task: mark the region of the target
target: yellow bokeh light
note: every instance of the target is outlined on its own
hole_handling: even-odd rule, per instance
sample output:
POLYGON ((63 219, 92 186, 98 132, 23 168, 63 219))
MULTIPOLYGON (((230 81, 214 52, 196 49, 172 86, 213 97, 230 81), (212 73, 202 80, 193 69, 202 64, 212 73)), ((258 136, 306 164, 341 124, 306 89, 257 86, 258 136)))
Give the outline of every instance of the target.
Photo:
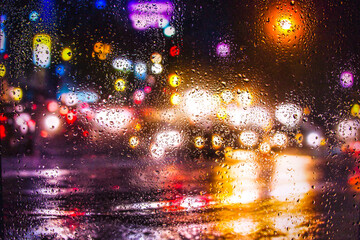
POLYGON ((298 144, 299 142, 299 144, 303 142, 304 136, 303 138, 303 134, 299 133, 298 132, 295 136, 295 138, 297 142, 298 144))
POLYGON ((158 53, 156 52, 152 54, 151 53, 150 59, 152 63, 156 64, 160 64, 162 60, 162 56, 158 53))
POLYGON ((71 49, 67 47, 65 48, 64 48, 61 55, 63 60, 66 61, 70 61, 72 58, 73 54, 71 49))
POLYGON ((115 82, 114 86, 116 91, 120 91, 121 92, 125 90, 126 86, 126 84, 124 80, 122 79, 117 79, 115 82))
POLYGON ((170 98, 170 101, 172 105, 179 105, 181 101, 181 97, 179 93, 173 93, 170 98))
POLYGON ((16 101, 20 101, 21 100, 23 96, 23 92, 21 88, 17 87, 15 89, 14 87, 11 91, 11 95, 12 99, 16 101))
POLYGON ((285 30, 289 30, 292 26, 292 24, 290 20, 285 18, 279 20, 279 25, 281 28, 281 29, 285 30))
POLYGON ((212 137, 212 147, 216 150, 221 148, 223 144, 223 140, 222 137, 216 134, 215 133, 212 137))
POLYGON ((136 136, 132 136, 129 140, 129 145, 131 148, 135 148, 139 145, 140 141, 138 137, 136 136))
POLYGON ((217 112, 217 114, 216 114, 218 118, 222 120, 226 118, 227 117, 227 113, 225 108, 223 107, 221 107, 217 112))
POLYGON ((0 64, 0 77, 4 77, 6 73, 6 69, 4 64, 0 64))
POLYGON ((170 86, 174 87, 178 87, 179 86, 181 82, 181 78, 177 75, 175 74, 171 74, 169 77, 169 82, 170 86))
POLYGON ((196 148, 202 149, 205 145, 205 139, 203 137, 199 136, 197 136, 194 140, 194 144, 196 148))
POLYGON ((136 131, 140 131, 142 127, 140 123, 137 123, 134 128, 136 131))
POLYGON ((351 115, 355 117, 358 117, 359 115, 360 108, 359 104, 354 104, 351 109, 351 115))

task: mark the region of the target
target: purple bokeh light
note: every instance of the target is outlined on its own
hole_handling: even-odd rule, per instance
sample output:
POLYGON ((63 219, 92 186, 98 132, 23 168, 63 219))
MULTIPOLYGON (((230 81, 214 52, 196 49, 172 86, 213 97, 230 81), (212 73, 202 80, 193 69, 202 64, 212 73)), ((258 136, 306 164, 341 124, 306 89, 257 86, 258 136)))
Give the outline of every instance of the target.
POLYGON ((221 42, 216 46, 216 52, 218 56, 222 57, 226 57, 230 55, 230 48, 229 44, 228 44, 221 42))
POLYGON ((130 2, 128 6, 129 12, 129 17, 132 22, 133 27, 138 30, 145 30, 151 27, 156 28, 163 28, 167 26, 170 20, 173 10, 173 5, 168 1, 155 1, 153 2, 130 2))
POLYGON ((353 86, 354 81, 354 77, 352 73, 348 71, 344 71, 346 72, 341 73, 340 78, 340 82, 341 86, 345 88, 349 88, 353 86))

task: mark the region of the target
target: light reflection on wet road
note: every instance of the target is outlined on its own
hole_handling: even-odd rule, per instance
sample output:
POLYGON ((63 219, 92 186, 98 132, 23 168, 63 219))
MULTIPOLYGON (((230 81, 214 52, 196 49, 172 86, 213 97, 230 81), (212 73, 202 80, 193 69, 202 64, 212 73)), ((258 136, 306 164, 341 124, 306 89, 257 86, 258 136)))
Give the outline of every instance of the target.
MULTIPOLYGON (((235 153, 221 162, 202 159, 187 161, 169 160, 167 164, 150 162, 140 159, 136 161, 94 156, 85 156, 73 159, 60 157, 51 159, 25 158, 16 159, 12 158, 3 159, 3 192, 5 215, 5 237, 12 239, 188 239, 206 239, 211 238, 234 239, 326 239, 330 237, 334 239, 358 239, 358 198, 347 185, 347 176, 331 176, 332 169, 331 162, 290 151, 264 160, 246 153, 235 153)), ((342 164, 346 167, 351 164, 349 159, 342 164)))

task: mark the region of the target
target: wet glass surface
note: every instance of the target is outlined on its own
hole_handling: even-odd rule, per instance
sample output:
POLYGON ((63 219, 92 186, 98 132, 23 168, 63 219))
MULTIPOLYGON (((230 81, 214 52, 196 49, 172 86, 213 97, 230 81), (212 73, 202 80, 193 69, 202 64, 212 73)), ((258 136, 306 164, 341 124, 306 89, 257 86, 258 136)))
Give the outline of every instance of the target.
POLYGON ((96 0, 87 1, 31 0, 18 1, 6 0, 0 3, 0 69, 1 91, 0 131, 1 145, 1 206, 2 225, 0 238, 7 239, 360 239, 359 181, 359 129, 360 95, 358 79, 359 66, 360 6, 357 1, 201 1, 189 2, 177 0, 139 1, 96 0))

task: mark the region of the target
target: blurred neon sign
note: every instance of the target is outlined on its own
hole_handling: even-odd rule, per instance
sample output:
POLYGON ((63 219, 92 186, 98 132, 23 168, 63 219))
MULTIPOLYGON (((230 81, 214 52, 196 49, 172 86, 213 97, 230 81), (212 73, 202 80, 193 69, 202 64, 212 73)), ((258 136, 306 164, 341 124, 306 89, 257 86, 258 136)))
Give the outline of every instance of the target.
POLYGON ((173 10, 173 6, 170 2, 160 1, 156 1, 152 2, 130 2, 128 6, 129 12, 129 17, 132 22, 133 28, 140 30, 145 30, 149 28, 165 28, 169 23, 173 10))

